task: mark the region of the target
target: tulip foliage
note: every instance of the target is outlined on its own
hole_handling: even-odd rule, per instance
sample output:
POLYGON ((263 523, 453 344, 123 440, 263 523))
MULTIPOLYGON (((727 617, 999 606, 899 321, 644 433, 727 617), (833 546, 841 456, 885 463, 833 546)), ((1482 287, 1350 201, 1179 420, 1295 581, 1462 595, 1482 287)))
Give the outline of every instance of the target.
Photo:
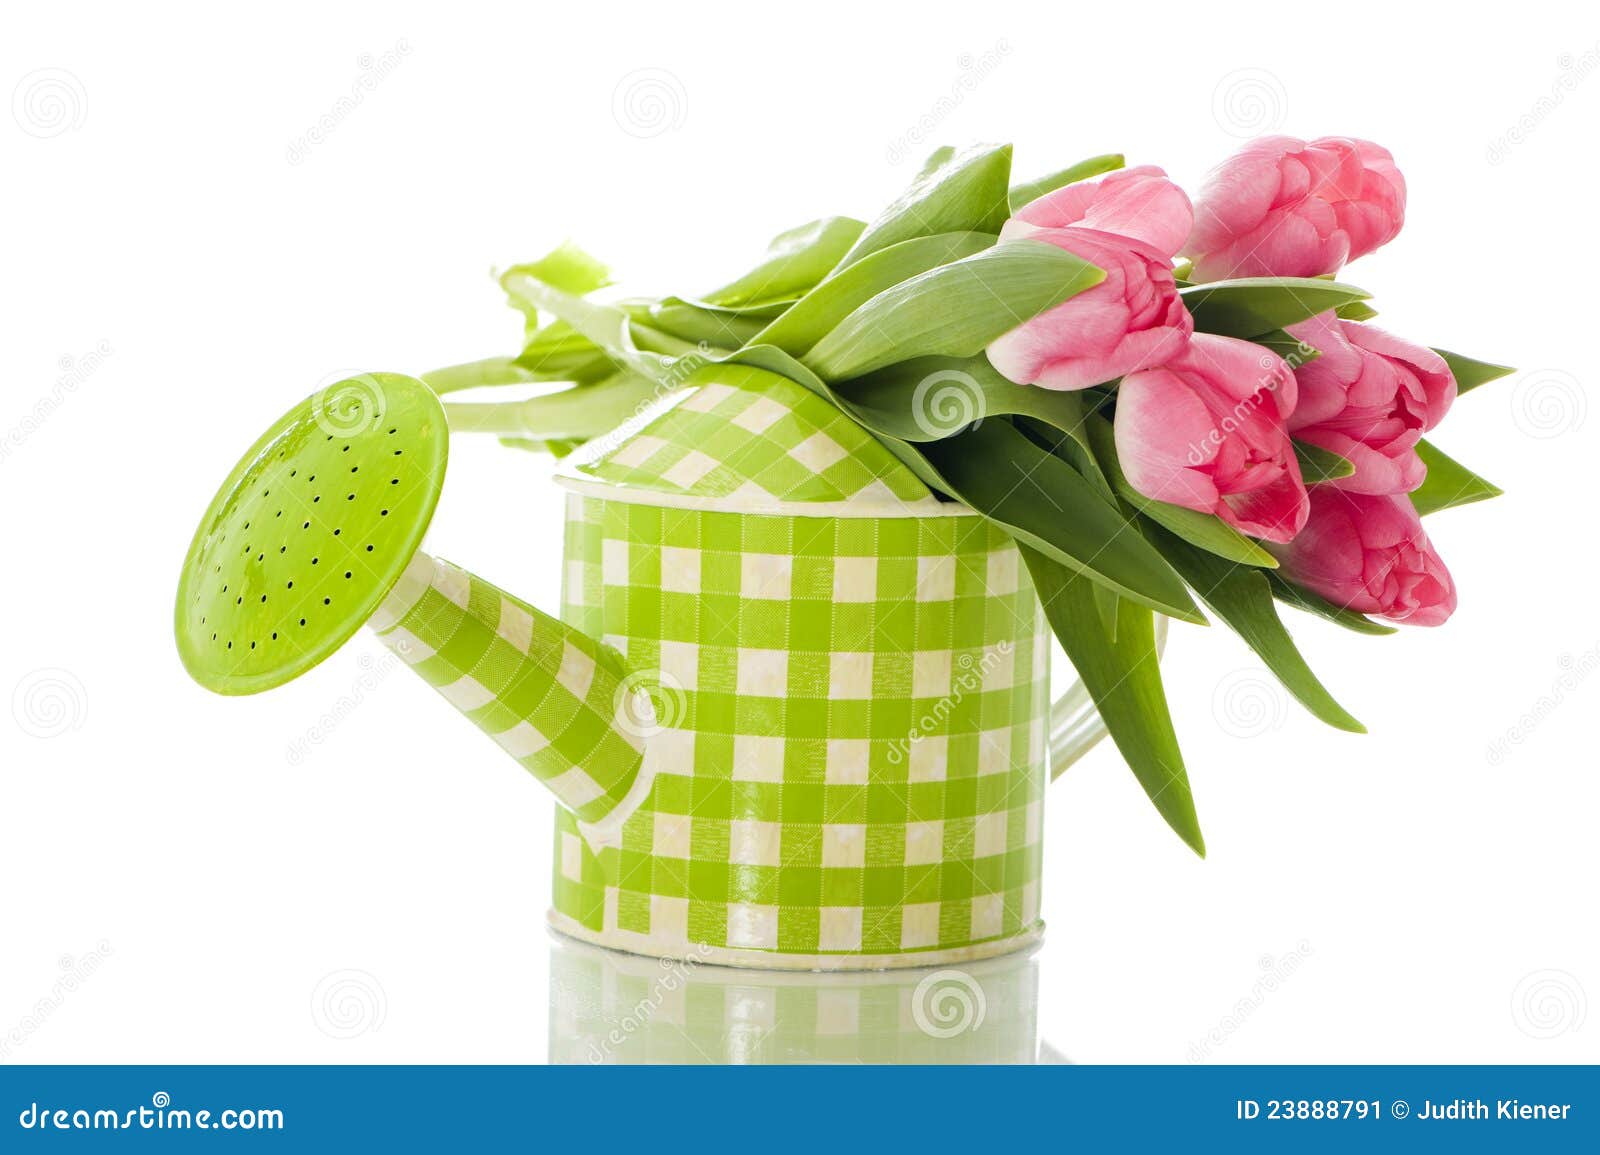
POLYGON ((491 385, 559 382, 565 387, 516 401, 449 402, 452 429, 497 433, 506 443, 561 454, 620 423, 712 361, 752 363, 798 382, 846 412, 943 497, 969 505, 1017 541, 1052 626, 1125 759, 1165 820, 1194 849, 1204 852, 1192 794, 1160 679, 1155 615, 1204 625, 1206 610, 1236 631, 1307 711, 1339 730, 1363 730, 1314 675, 1278 614, 1283 604, 1364 634, 1393 633, 1388 621, 1438 625, 1455 606, 1455 585, 1422 528, 1420 516, 1499 493, 1425 439, 1459 395, 1511 370, 1407 342, 1372 325, 1368 292, 1335 278, 1346 261, 1391 240, 1404 220, 1405 184, 1387 151, 1365 141, 1272 137, 1253 142, 1217 169, 1194 202, 1157 167, 1124 168, 1121 156, 1096 156, 1037 180, 1012 184, 1010 146, 936 151, 907 190, 871 222, 831 216, 780 234, 758 266, 717 289, 690 296, 614 298, 604 266, 571 245, 503 273, 500 284, 527 321, 522 352, 428 374, 440 393, 491 385))

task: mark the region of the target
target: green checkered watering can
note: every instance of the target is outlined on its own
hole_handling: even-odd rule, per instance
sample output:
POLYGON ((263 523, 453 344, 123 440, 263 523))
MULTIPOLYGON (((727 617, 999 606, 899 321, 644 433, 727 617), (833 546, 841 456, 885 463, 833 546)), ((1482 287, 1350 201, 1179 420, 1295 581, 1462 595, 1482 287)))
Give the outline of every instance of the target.
POLYGON ((202 518, 181 576, 175 614, 180 658, 199 684, 223 694, 255 693, 287 682, 330 655, 363 625, 557 796, 552 925, 579 940, 644 954, 771 969, 872 969, 977 959, 1019 949, 1039 936, 1041 834, 1047 751, 1058 772, 1104 733, 1080 687, 1051 707, 1048 691, 1050 631, 1016 547, 1006 534, 962 505, 939 501, 907 467, 836 408, 791 380, 749 366, 705 367, 620 428, 565 459, 557 479, 567 492, 562 620, 419 548, 442 487, 449 437, 442 405, 421 381, 387 373, 351 378, 313 396, 280 419, 240 461, 202 518))

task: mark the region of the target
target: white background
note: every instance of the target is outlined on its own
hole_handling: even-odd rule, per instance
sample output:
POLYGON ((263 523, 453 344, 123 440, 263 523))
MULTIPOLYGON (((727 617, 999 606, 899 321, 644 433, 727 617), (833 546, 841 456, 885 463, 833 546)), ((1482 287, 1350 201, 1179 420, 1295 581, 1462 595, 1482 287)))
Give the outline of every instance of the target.
MULTIPOLYGON (((1447 627, 1368 640, 1301 617, 1291 623, 1326 683, 1373 731, 1364 738, 1323 729, 1284 696, 1226 628, 1175 628, 1166 674, 1211 852, 1202 863, 1164 829, 1109 746, 1054 784, 1048 815, 1040 1031, 1077 1061, 1186 1061, 1211 1031, 1207 1061, 1600 1061, 1596 711, 1600 708, 1594 478, 1592 233, 1600 42, 1576 6, 1435 19, 1409 6, 1347 7, 921 4, 907 17, 813 2, 780 7, 277 5, 244 10, 60 3, 10 7, 0 30, 0 90, 52 84, 64 104, 1 113, 0 500, 6 534, 0 580, 0 1061, 542 1061, 547 1047, 549 799, 417 680, 373 675, 377 646, 365 636, 292 686, 255 699, 221 700, 187 681, 171 643, 170 600, 192 526, 234 459, 277 414, 343 369, 412 371, 515 350, 520 330, 488 272, 573 236, 643 292, 700 292, 750 266, 772 232, 829 212, 871 217, 937 143, 1012 140, 1023 177, 1105 150, 1161 165, 1188 188, 1253 130, 1367 136, 1392 148, 1411 186, 1408 222, 1398 241, 1350 269, 1397 333, 1524 369, 1462 400, 1436 440, 1509 491, 1503 500, 1440 514, 1429 526, 1462 591, 1447 627), (317 992, 344 970, 365 972, 378 1013, 331 1034, 317 992), (352 692, 362 701, 295 765, 285 752, 352 692), (61 977, 106 947, 97 971, 59 998, 61 977), (1294 951, 1299 969, 1263 995, 1260 977, 1294 951), (388 53, 395 65, 369 90, 359 80, 388 53), (295 145, 328 116, 322 140, 295 145)), ((547 608, 558 601, 559 504, 545 459, 459 440, 430 545, 547 608)))

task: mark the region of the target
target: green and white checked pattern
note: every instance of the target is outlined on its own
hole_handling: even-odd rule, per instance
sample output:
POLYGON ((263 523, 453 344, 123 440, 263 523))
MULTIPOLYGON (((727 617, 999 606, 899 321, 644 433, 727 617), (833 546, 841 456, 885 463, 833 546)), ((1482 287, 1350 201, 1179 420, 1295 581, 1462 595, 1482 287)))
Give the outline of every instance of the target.
POLYGON ((601 823, 624 802, 639 776, 644 742, 634 718, 640 716, 620 655, 452 564, 418 553, 370 623, 384 644, 555 793, 575 818, 589 824, 601 823))
POLYGON ((569 493, 563 614, 567 622, 619 652, 654 699, 658 726, 645 742, 643 802, 622 821, 619 845, 594 852, 571 814, 557 814, 555 908, 561 919, 605 944, 660 955, 685 955, 699 947, 809 956, 875 956, 941 950, 1012 938, 1037 927, 1049 653, 1045 618, 1013 542, 978 517, 790 517, 672 508, 569 493))
POLYGON ((856 423, 831 404, 787 378, 748 367, 719 365, 667 396, 615 434, 593 441, 569 458, 566 467, 580 477, 660 492, 735 499, 752 505, 767 502, 832 502, 850 499, 935 506, 936 500, 927 486, 856 423))

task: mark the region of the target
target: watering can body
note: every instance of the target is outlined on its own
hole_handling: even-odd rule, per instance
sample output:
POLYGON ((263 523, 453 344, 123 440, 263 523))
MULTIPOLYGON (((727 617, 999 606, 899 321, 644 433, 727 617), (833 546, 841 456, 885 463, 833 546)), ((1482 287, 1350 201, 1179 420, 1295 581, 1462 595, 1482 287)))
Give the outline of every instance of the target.
POLYGON ((557 476, 567 491, 562 617, 556 618, 459 567, 418 550, 444 471, 443 412, 422 383, 385 374, 362 379, 359 399, 312 400, 290 413, 244 457, 201 522, 178 593, 179 654, 201 683, 226 694, 271 688, 323 660, 364 620, 391 650, 556 795, 553 926, 596 945, 703 962, 787 969, 875 969, 977 959, 1025 947, 1039 935, 1041 841, 1048 760, 1059 770, 1104 733, 1081 690, 1050 706, 1050 631, 1017 547, 1001 529, 961 505, 938 500, 918 477, 836 408, 789 379, 741 366, 719 366, 674 387, 615 434, 574 453, 557 476))
POLYGON ((641 765, 649 791, 620 827, 620 844, 596 849, 568 810, 557 813, 553 923, 576 938, 645 953, 727 963, 815 968, 915 965, 1006 952, 1037 934, 1050 635, 1014 543, 975 516, 775 516, 716 509, 676 509, 585 493, 568 493, 564 620, 625 655, 629 667, 650 683, 655 712, 641 765))
POLYGON ((1008 535, 961 505, 943 502, 832 409, 790 382, 747 388, 724 367, 714 380, 691 382, 608 443, 579 454, 557 474, 567 491, 562 615, 559 622, 445 562, 420 562, 373 622, 383 640, 557 794, 552 925, 577 939, 640 953, 734 965, 799 969, 874 969, 980 958, 1021 948, 1039 935, 1041 837, 1049 735, 1049 630, 1023 561, 1008 535))

